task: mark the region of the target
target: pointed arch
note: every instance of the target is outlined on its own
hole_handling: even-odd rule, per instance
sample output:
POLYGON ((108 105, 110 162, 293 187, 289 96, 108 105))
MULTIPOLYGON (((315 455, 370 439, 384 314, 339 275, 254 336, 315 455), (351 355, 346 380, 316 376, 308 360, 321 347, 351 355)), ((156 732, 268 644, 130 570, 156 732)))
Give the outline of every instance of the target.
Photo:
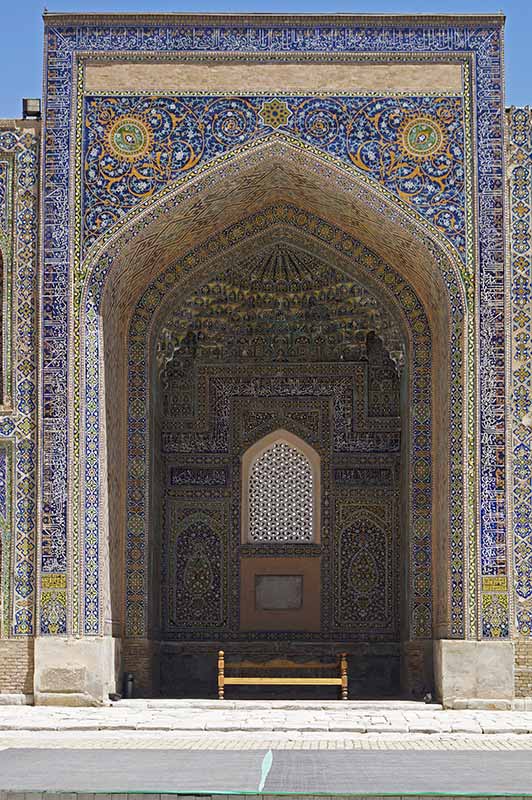
MULTIPOLYGON (((416 539, 410 542, 409 571, 411 582, 419 572, 418 585, 425 587, 417 598, 410 597, 408 615, 410 629, 422 637, 430 637, 433 622, 432 585, 426 578, 432 558, 431 532, 435 545, 445 550, 450 546, 447 536, 450 519, 446 496, 447 482, 440 481, 438 496, 444 495, 443 500, 436 501, 432 492, 433 475, 432 458, 437 462, 441 475, 450 451, 448 443, 443 450, 431 452, 431 422, 432 414, 431 379, 426 367, 431 351, 432 332, 423 307, 409 283, 361 244, 334 228, 334 235, 322 237, 317 232, 329 229, 328 223, 297 208, 277 206, 245 218, 188 255, 160 276, 140 299, 130 324, 129 369, 130 431, 141 418, 153 423, 146 387, 153 384, 156 376, 154 344, 169 309, 175 308, 187 294, 207 282, 220 271, 220 260, 238 261, 240 251, 250 245, 260 250, 263 236, 292 235, 292 241, 318 258, 325 259, 351 279, 355 277, 391 309, 400 330, 404 331, 411 367, 405 376, 408 397, 406 408, 411 410, 405 434, 412 449, 414 442, 423 442, 421 449, 411 450, 417 454, 407 480, 412 480, 407 511, 416 539), (245 231, 245 237, 234 236, 240 230, 245 231), (416 565, 414 553, 419 553, 420 563, 416 565), (219 241, 229 245, 223 248, 216 246, 219 241), (186 270, 189 263, 194 264, 194 270, 186 270)), ((144 531, 144 541, 147 537, 149 498, 143 487, 149 487, 148 443, 153 433, 143 428, 130 436, 130 453, 134 460, 130 478, 130 496, 136 500, 128 506, 128 530, 144 531)), ((149 605, 146 600, 134 603, 132 593, 129 608, 128 629, 136 636, 149 605)), ((435 585, 435 590, 448 594, 447 551, 437 573, 441 586, 435 585)), ((434 361, 432 374, 450 373, 450 363, 434 361)), ((446 418, 446 394, 439 393, 438 419, 446 418)), ((131 564, 131 570, 144 570, 142 563, 131 564)), ((462 447, 458 430, 458 450, 462 447)), ((438 609, 439 614, 446 608, 443 604, 438 609)), ((138 551, 133 544, 131 553, 138 551)))
MULTIPOLYGON (((436 456, 435 484, 439 487, 437 500, 431 499, 430 488, 419 496, 437 509, 436 518, 447 521, 431 531, 440 564, 459 563, 451 591, 448 579, 436 581, 438 630, 463 636, 467 622, 464 609, 466 575, 464 509, 476 453, 466 451, 464 403, 470 402, 472 374, 472 321, 459 260, 430 224, 354 174, 310 152, 295 150, 289 143, 271 139, 223 164, 215 164, 140 208, 133 219, 124 221, 92 250, 84 266, 85 276, 79 317, 75 317, 80 346, 74 357, 75 393, 87 399, 85 418, 79 416, 83 403, 77 405, 71 422, 79 472, 73 476, 73 494, 82 525, 74 535, 84 542, 101 541, 86 590, 91 596, 90 608, 94 610, 84 629, 88 634, 102 630, 105 613, 99 600, 113 582, 107 577, 105 590, 94 577, 106 575, 110 529, 119 531, 114 549, 124 567, 125 528, 114 525, 125 506, 127 419, 125 404, 128 360, 126 335, 133 312, 143 317, 143 297, 150 297, 157 276, 167 276, 166 293, 175 280, 183 287, 188 277, 224 252, 228 254, 249 235, 246 220, 262 218, 265 226, 277 208, 289 208, 289 225, 295 230, 305 229, 319 247, 353 264, 363 256, 365 276, 373 276, 384 291, 392 292, 404 280, 399 303, 406 315, 419 302, 425 311, 434 348, 420 355, 432 362, 433 398, 441 406, 435 438, 423 439, 419 476, 431 484, 430 451, 436 456), (389 264, 397 278, 386 278, 381 264, 389 264), (455 487, 449 508, 449 485, 455 487)), ((137 600, 127 610, 136 619, 133 630, 144 630, 145 579, 134 573, 130 591, 137 600)), ((421 610, 418 626, 427 632, 431 626, 431 610, 421 610)), ((138 525, 131 544, 142 547, 138 525)), ((431 550, 430 536, 424 535, 424 548, 431 550)))

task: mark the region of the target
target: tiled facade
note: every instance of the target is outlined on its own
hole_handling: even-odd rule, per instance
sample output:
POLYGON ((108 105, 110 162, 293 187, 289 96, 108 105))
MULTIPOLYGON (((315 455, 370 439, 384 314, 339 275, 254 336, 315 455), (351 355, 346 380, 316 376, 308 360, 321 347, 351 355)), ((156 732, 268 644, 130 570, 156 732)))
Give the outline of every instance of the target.
POLYGON ((38 234, 39 129, 30 123, 0 122, 0 167, 2 212, 0 216, 0 251, 3 268, 2 306, 3 396, 0 423, 0 522, 1 529, 0 630, 2 637, 34 635, 35 603, 35 584, 37 537, 36 483, 37 479, 36 417, 37 413, 37 310, 36 306, 38 234))
MULTIPOLYGON (((124 638, 125 665, 156 650, 150 570, 154 534, 150 460, 154 345, 175 299, 194 292, 273 234, 365 282, 401 319, 410 363, 405 390, 409 408, 406 560, 409 578, 404 625, 408 646, 423 648, 433 639, 516 641, 516 692, 526 695, 526 650, 532 627, 530 427, 523 419, 530 410, 530 172, 532 119, 525 108, 503 112, 502 17, 319 18, 45 15, 45 88, 39 168, 39 131, 27 123, 0 123, 0 247, 2 270, 2 416, 0 420, 0 638, 14 642, 30 637, 124 638)), ((4 689, 0 641, 0 692, 4 689)))
POLYGON ((532 591, 531 578, 532 556, 530 529, 531 480, 530 451, 531 429, 527 416, 530 412, 531 259, 531 239, 532 227, 530 214, 532 185, 531 171, 532 161, 532 120, 530 108, 510 108, 507 112, 508 147, 507 180, 509 199, 509 252, 511 279, 512 335, 512 371, 511 402, 513 474, 512 505, 516 631, 518 638, 516 646, 516 694, 529 697, 532 692, 532 591))

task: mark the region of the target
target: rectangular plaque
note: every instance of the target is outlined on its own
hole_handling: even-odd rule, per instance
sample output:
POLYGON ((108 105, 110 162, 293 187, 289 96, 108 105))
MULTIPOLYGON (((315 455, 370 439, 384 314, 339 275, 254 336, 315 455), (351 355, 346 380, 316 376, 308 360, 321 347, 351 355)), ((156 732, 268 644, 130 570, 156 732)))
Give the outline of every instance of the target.
POLYGON ((255 604, 256 610, 263 611, 292 610, 301 608, 303 595, 303 575, 287 575, 255 574, 255 604))
POLYGON ((498 576, 482 576, 482 587, 483 591, 488 592, 502 592, 507 591, 508 586, 507 583, 507 576, 502 575, 498 576))

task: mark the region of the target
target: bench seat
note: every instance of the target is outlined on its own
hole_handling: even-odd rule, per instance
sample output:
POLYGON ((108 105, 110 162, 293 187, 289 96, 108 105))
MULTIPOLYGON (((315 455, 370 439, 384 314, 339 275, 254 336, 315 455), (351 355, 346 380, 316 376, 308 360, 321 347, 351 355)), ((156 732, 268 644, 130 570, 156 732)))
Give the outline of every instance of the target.
POLYGON ((265 662, 247 661, 233 661, 226 663, 224 650, 220 650, 218 654, 218 699, 224 699, 226 685, 319 685, 339 686, 340 695, 343 700, 348 700, 347 654, 343 653, 339 655, 337 662, 325 663, 315 661, 303 662, 297 662, 287 659, 273 659, 265 662), (297 671, 302 672, 310 670, 316 672, 335 671, 337 675, 314 675, 309 677, 298 675, 290 676, 272 675, 271 672, 297 671), (239 672, 251 672, 256 674, 246 675, 227 675, 227 670, 235 670, 239 672))

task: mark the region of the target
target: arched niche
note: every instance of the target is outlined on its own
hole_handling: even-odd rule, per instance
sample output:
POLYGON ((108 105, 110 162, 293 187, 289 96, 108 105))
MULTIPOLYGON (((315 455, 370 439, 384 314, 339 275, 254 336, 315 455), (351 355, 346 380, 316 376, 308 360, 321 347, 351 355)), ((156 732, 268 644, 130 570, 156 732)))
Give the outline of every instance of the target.
MULTIPOLYGON (((313 234, 291 225, 278 224, 279 207, 248 218, 235 228, 247 230, 254 219, 260 221, 260 232, 253 238, 244 240, 245 246, 251 245, 258 249, 273 236, 283 240, 289 239, 292 245, 318 253, 325 259, 335 259, 348 276, 358 273, 377 295, 385 297, 391 308, 396 307, 400 326, 408 330, 410 353, 417 352, 420 358, 419 365, 426 365, 431 351, 429 326, 419 301, 412 293, 411 287, 390 268, 386 267, 358 243, 338 238, 336 248, 313 234), (420 338, 426 342, 421 346, 414 347, 414 340, 420 338), (358 261, 353 261, 353 247, 358 254, 358 261), (366 261, 359 257, 366 251, 366 261)), ((235 229, 231 227, 224 235, 224 239, 230 238, 233 246, 224 253, 210 241, 205 248, 186 257, 156 281, 140 301, 131 323, 132 346, 129 359, 130 365, 137 361, 139 370, 132 383, 139 388, 147 384, 147 363, 155 364, 153 354, 149 357, 146 343, 149 337, 154 341, 159 326, 163 324, 168 310, 176 306, 191 288, 208 279, 219 269, 220 259, 237 260, 243 243, 235 238, 235 229), (189 261, 195 264, 195 270, 189 274, 184 268, 189 261), (174 291, 168 291, 173 280, 177 283, 174 291)), ((425 503, 431 500, 421 485, 428 480, 431 484, 430 445, 431 434, 424 432, 426 454, 418 450, 420 460, 413 471, 420 476, 420 491, 416 494, 425 503)), ((422 377, 423 368, 409 377, 405 369, 405 380, 407 385, 414 381, 405 402, 408 411, 413 396, 431 395, 430 380, 422 377)), ((314 232, 323 222, 291 207, 286 213, 306 218, 314 232)), ((426 425, 432 416, 430 410, 424 410, 411 419, 411 426, 426 425)), ((430 551, 422 571, 425 576, 429 573, 430 551)), ((134 405, 145 396, 141 389, 139 395, 132 398, 134 405)), ((410 441, 415 434, 407 429, 406 436, 410 441)), ((430 613, 423 623, 430 626, 430 613)), ((440 458, 448 452, 446 443, 446 451, 439 453, 440 458)), ((438 525, 440 532, 443 524, 440 518, 438 525)), ((456 400, 461 403, 461 395, 456 395, 456 400)))
MULTIPOLYGON (((353 172, 272 138, 225 164, 213 164, 208 170, 169 190, 115 228, 86 258, 87 275, 79 320, 80 350, 75 380, 81 398, 91 396, 91 418, 73 417, 74 436, 82 450, 74 494, 82 510, 81 542, 96 535, 102 546, 97 573, 89 588, 99 610, 94 619, 95 630, 109 630, 113 618, 115 633, 125 633, 124 584, 111 576, 125 575, 125 487, 127 483, 127 400, 127 333, 136 304, 157 276, 171 273, 173 265, 179 265, 182 279, 209 258, 231 253, 251 215, 259 216, 268 208, 291 205, 291 227, 301 229, 297 215, 313 221, 308 236, 326 250, 338 252, 347 240, 361 242, 374 254, 376 272, 381 262, 390 265, 416 294, 428 319, 433 347, 424 357, 431 365, 435 428, 429 448, 434 459, 433 485, 438 488, 432 500, 432 545, 437 566, 432 577, 436 597, 435 634, 465 636, 464 598, 466 573, 463 514, 471 472, 466 469, 464 407, 451 419, 451 405, 460 403, 460 398, 450 396, 453 385, 465 389, 470 373, 466 336, 469 320, 458 260, 430 225, 353 172), (99 486, 87 494, 85 476, 90 474, 96 458, 100 471, 99 486), (101 442, 98 450, 83 451, 83 431, 93 432, 101 442), (457 566, 451 592, 448 567, 452 550, 457 566), (450 511, 449 483, 459 488, 450 511), (451 536, 451 515, 458 521, 451 536)), ((147 589, 139 577, 130 576, 132 592, 141 600, 147 589)), ((341 254, 348 263, 357 254, 355 245, 341 254)))

